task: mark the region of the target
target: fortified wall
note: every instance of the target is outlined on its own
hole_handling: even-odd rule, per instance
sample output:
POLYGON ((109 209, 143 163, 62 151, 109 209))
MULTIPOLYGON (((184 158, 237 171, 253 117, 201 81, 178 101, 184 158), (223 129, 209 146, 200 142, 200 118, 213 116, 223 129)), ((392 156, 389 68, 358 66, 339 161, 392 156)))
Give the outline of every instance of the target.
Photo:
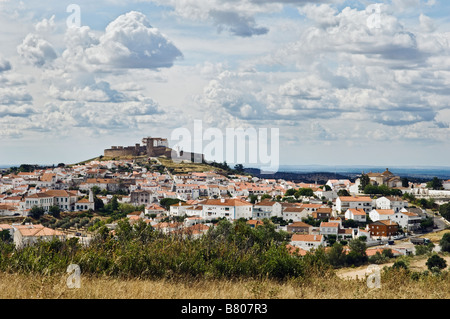
POLYGON ((143 146, 138 143, 133 146, 113 146, 109 149, 104 149, 104 156, 113 158, 118 157, 143 156, 154 157, 159 157, 164 156, 171 159, 181 161, 187 161, 200 163, 204 161, 204 155, 195 153, 180 151, 176 151, 170 148, 169 149, 167 138, 158 138, 146 137, 142 139, 143 146))

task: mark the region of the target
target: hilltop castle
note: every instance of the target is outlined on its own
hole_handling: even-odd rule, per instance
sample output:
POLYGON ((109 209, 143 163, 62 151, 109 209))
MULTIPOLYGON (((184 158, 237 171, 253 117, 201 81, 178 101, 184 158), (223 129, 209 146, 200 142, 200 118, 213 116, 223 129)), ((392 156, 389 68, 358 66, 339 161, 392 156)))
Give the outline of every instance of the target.
POLYGON ((144 137, 142 140, 143 146, 137 143, 133 146, 113 146, 109 149, 104 149, 104 156, 113 158, 120 157, 138 156, 159 157, 164 156, 173 160, 186 161, 201 163, 204 161, 204 155, 196 153, 186 152, 182 150, 174 150, 169 147, 167 139, 158 137, 144 137))

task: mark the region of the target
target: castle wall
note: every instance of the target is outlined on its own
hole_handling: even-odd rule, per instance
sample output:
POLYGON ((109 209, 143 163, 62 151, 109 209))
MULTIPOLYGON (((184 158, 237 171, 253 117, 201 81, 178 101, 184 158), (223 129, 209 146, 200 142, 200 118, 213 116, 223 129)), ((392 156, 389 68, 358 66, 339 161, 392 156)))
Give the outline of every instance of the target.
POLYGON ((113 147, 110 149, 105 149, 104 151, 104 155, 105 157, 109 157, 134 156, 145 155, 146 151, 146 148, 144 147, 131 146, 127 147, 122 147, 118 146, 120 147, 113 147))

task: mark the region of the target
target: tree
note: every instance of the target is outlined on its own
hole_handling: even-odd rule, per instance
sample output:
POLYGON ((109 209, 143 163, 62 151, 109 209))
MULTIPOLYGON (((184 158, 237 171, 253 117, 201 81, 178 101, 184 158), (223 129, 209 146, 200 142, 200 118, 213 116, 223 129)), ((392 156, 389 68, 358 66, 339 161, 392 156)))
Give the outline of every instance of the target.
POLYGON ((60 206, 54 205, 50 207, 49 210, 50 215, 51 215, 56 218, 59 218, 60 216, 61 211, 59 207, 60 206))
POLYGON ((429 270, 432 271, 436 271, 438 272, 443 269, 447 267, 447 264, 445 259, 436 254, 434 254, 427 260, 426 264, 429 270))
POLYGON ((5 230, 0 231, 0 241, 7 242, 11 242, 12 240, 11 234, 10 234, 9 230, 5 229, 5 230))
POLYGON ((343 245, 337 242, 335 242, 332 247, 331 247, 327 253, 327 256, 330 263, 332 265, 335 267, 343 266, 344 265, 346 260, 346 256, 344 251, 343 249, 343 245))
POLYGON ((366 186, 369 185, 370 185, 370 179, 368 175, 366 174, 362 174, 360 178, 360 183, 359 187, 360 191, 364 191, 366 186))
POLYGON ((349 192, 345 189, 340 189, 337 193, 337 195, 341 197, 344 196, 350 196, 349 192))
POLYGON ((244 172, 244 166, 241 164, 237 164, 234 166, 234 170, 235 170, 240 173, 244 172))
POLYGON ((442 251, 445 252, 450 252, 450 233, 445 233, 441 239, 439 243, 440 246, 442 251))
POLYGON ((444 204, 439 207, 439 211, 440 215, 446 219, 446 220, 450 221, 450 203, 445 203, 447 204, 444 204))
POLYGON ((418 255, 425 255, 431 253, 435 245, 432 243, 430 243, 426 245, 417 245, 415 248, 415 254, 418 255))
POLYGON ((347 264, 357 266, 365 263, 368 259, 366 252, 367 247, 365 242, 359 239, 354 239, 349 242, 349 244, 350 252, 348 253, 347 258, 347 264))
POLYGON ((101 191, 100 187, 97 186, 93 186, 91 189, 94 195, 94 196, 99 194, 101 191))
POLYGON ((409 181, 407 177, 403 177, 401 180, 402 184, 402 187, 409 187, 409 181))
POLYGON ((40 217, 44 215, 45 211, 44 208, 41 207, 33 206, 30 211, 30 213, 31 217, 35 219, 39 219, 40 217))
POLYGON ((301 196, 305 196, 309 197, 314 196, 314 193, 312 189, 310 188, 301 188, 296 192, 295 191, 294 196, 297 198, 301 196))
POLYGON ((290 189, 289 189, 286 191, 284 196, 294 196, 294 195, 296 192, 296 190, 292 188, 290 189))
POLYGON ((255 204, 257 200, 257 195, 252 194, 250 195, 249 196, 250 203, 255 204))
POLYGON ((443 188, 442 181, 438 177, 434 177, 431 181, 427 182, 427 188, 430 188, 434 190, 439 190, 443 188))
POLYGON ((164 198, 160 200, 160 205, 164 207, 167 210, 169 210, 171 205, 176 204, 178 204, 181 200, 177 198, 164 198))

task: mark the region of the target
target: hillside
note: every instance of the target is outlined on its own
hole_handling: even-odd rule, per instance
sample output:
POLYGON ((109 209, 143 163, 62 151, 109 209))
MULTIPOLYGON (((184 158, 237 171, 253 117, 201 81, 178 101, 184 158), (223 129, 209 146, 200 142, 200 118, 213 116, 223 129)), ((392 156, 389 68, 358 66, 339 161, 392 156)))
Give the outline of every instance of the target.
POLYGON ((283 179, 289 181, 298 182, 313 183, 324 184, 330 179, 350 179, 349 176, 328 172, 309 172, 305 173, 285 172, 277 172, 273 174, 261 174, 260 169, 250 168, 246 168, 245 172, 257 177, 261 178, 276 179, 283 179))

